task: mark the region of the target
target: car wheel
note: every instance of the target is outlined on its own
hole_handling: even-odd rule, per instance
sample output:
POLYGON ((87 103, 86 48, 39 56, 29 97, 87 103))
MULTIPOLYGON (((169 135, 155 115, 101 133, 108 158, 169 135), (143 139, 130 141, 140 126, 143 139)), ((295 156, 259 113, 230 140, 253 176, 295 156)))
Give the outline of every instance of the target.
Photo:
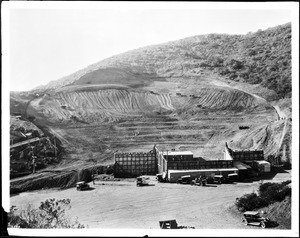
POLYGON ((261 227, 262 228, 266 228, 266 224, 263 222, 262 221, 260 225, 261 227))

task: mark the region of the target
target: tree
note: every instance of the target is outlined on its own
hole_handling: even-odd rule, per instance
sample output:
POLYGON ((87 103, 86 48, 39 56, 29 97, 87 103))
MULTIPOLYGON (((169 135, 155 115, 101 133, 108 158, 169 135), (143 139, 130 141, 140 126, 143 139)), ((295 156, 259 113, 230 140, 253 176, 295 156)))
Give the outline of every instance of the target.
POLYGON ((17 209, 14 205, 10 208, 10 212, 8 214, 8 227, 31 228, 84 228, 84 225, 80 224, 77 220, 77 218, 73 221, 69 219, 69 218, 65 216, 65 212, 71 208, 70 199, 64 199, 58 200, 54 199, 48 199, 44 202, 42 202, 38 209, 34 209, 30 204, 25 210, 23 210, 17 215, 17 209))

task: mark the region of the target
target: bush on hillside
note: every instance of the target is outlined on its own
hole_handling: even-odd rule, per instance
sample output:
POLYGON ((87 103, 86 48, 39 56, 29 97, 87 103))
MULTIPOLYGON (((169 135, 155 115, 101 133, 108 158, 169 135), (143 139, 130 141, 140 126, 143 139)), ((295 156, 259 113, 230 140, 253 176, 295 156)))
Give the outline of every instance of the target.
POLYGON ((19 214, 17 213, 18 209, 14 206, 10 207, 10 211, 8 214, 8 227, 23 228, 80 228, 84 228, 84 225, 80 224, 77 220, 72 221, 64 215, 67 210, 71 208, 70 203, 70 199, 64 199, 58 200, 52 199, 48 199, 44 202, 42 202, 38 209, 34 209, 31 205, 28 205, 27 209, 21 211, 19 214))
POLYGON ((260 197, 255 193, 251 193, 249 194, 245 194, 241 197, 236 199, 235 205, 237 206, 240 211, 251 211, 264 206, 268 205, 266 201, 260 197))
POLYGON ((287 185, 292 181, 288 180, 281 183, 271 183, 269 182, 261 184, 258 189, 258 194, 255 193, 245 194, 241 197, 236 199, 236 200, 235 204, 240 211, 250 211, 258 209, 262 207, 264 207, 274 203, 275 202, 284 200, 287 196, 290 197, 291 195, 291 188, 287 185))
POLYGON ((91 170, 93 169, 82 169, 81 171, 80 169, 78 181, 83 181, 87 182, 87 183, 92 181, 93 179, 92 171, 91 170))
POLYGON ((285 185, 289 184, 287 182, 279 183, 272 183, 268 182, 268 183, 261 184, 258 191, 260 197, 265 200, 270 202, 271 203, 278 201, 282 201, 287 196, 291 196, 291 188, 285 185))

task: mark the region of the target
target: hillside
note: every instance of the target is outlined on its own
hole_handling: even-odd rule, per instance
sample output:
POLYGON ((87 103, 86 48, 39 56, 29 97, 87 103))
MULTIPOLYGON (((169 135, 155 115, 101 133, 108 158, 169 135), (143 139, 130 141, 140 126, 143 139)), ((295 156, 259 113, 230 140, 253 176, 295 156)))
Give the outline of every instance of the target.
POLYGON ((90 83, 106 83, 107 79, 112 79, 116 80, 116 74, 118 79, 123 78, 123 84, 129 76, 133 81, 136 76, 155 76, 166 78, 170 77, 193 76, 200 76, 203 70, 211 71, 235 81, 253 84, 258 84, 276 92, 275 98, 282 98, 286 96, 290 96, 291 88, 291 23, 268 29, 264 31, 260 30, 255 33, 249 33, 246 35, 236 35, 214 34, 195 36, 176 41, 163 44, 145 47, 114 56, 90 66, 66 77, 49 83, 48 85, 40 87, 39 89, 53 89, 76 82, 75 85, 81 82, 90 83))
MULTIPOLYGON (((56 138, 58 144, 65 152, 59 163, 51 166, 51 173, 57 170, 58 174, 52 175, 47 171, 35 176, 44 181, 48 177, 54 176, 59 182, 58 186, 71 186, 75 180, 74 172, 97 165, 102 168, 113 163, 113 153, 117 151, 150 151, 156 143, 161 149, 192 150, 195 155, 210 159, 222 159, 225 142, 235 149, 263 149, 266 157, 280 158, 284 161, 291 161, 291 105, 290 94, 291 90, 290 53, 290 23, 277 27, 245 35, 220 35, 214 34, 192 37, 181 40, 134 50, 106 59, 59 80, 53 81, 28 93, 11 93, 11 113, 19 113, 31 121, 46 134, 56 138), (247 129, 239 129, 242 125, 247 129)), ((31 175, 11 182, 21 188, 23 183, 34 188, 31 175)))

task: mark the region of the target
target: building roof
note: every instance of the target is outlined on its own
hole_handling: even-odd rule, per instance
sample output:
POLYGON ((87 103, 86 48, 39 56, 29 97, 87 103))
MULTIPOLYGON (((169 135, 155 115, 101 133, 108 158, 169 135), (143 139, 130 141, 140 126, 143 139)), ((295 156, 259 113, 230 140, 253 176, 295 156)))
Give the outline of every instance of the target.
POLYGON ((234 165, 238 170, 244 170, 251 169, 251 166, 248 165, 238 161, 236 161, 235 160, 234 165))
POLYGON ((173 156, 178 155, 192 155, 194 154, 190 151, 167 151, 165 152, 166 151, 162 152, 164 156, 165 155, 169 155, 171 156, 175 155, 173 156))
POLYGON ((270 164, 270 163, 264 160, 259 160, 261 161, 256 161, 256 163, 261 164, 270 164))
POLYGON ((248 211, 244 212, 244 215, 257 215, 260 213, 257 211, 248 211))

